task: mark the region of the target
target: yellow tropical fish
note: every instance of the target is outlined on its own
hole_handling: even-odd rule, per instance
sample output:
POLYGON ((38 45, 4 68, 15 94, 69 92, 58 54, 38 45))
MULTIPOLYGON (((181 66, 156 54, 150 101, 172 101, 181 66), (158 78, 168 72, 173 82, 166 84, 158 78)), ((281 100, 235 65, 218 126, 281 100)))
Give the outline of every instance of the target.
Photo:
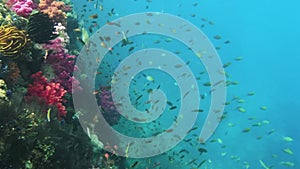
POLYGON ((289 142, 293 141, 293 138, 289 137, 285 136, 287 137, 283 137, 283 140, 289 142))
POLYGON ((82 41, 86 44, 88 42, 89 36, 88 32, 87 31, 85 28, 82 28, 81 32, 82 30, 82 38, 81 36, 82 41))
POLYGON ((47 121, 50 122, 51 120, 51 108, 49 108, 47 112, 47 121))
POLYGON ((145 78, 149 81, 154 81, 154 78, 152 76, 148 76, 145 78))

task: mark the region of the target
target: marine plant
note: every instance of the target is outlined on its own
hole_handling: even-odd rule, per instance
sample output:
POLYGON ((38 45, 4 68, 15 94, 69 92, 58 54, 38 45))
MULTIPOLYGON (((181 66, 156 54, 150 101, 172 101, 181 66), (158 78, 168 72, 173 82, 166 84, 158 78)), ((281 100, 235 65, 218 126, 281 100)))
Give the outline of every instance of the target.
POLYGON ((21 53, 25 48, 29 41, 29 40, 25 31, 24 30, 20 30, 16 27, 14 26, 6 25, 0 27, 0 54, 6 59, 15 59, 19 57, 21 53))

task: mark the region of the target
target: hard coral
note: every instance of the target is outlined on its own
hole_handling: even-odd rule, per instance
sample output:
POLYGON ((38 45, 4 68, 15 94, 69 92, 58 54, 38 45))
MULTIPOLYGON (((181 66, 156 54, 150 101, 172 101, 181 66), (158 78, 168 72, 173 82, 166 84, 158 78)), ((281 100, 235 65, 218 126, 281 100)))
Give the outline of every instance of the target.
POLYGON ((24 30, 20 30, 18 29, 14 26, 5 25, 0 27, 0 53, 1 55, 11 59, 18 58, 28 42, 28 39, 26 34, 24 30))
POLYGON ((49 0, 40 0, 39 7, 39 8, 44 14, 48 14, 50 18, 57 22, 58 23, 60 22, 64 24, 66 23, 66 15, 65 11, 66 11, 65 7, 65 3, 61 1, 49 0))
POLYGON ((63 98, 67 91, 63 88, 60 83, 50 82, 49 83, 48 79, 43 76, 41 71, 39 71, 31 76, 34 81, 33 84, 29 84, 27 95, 28 93, 27 100, 31 100, 35 97, 37 97, 41 103, 42 104, 44 103, 49 106, 55 106, 58 110, 58 119, 59 119, 66 116, 66 110, 64 105, 62 104, 66 101, 63 98))

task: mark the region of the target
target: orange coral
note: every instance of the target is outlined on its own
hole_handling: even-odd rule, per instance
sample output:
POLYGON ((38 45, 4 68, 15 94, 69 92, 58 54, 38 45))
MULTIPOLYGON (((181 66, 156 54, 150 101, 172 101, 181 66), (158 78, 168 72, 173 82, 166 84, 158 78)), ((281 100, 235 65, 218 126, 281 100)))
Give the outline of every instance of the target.
POLYGON ((8 65, 8 73, 6 77, 5 76, 5 80, 8 85, 12 85, 16 84, 21 77, 20 74, 20 70, 16 62, 9 62, 8 65))
POLYGON ((40 0, 39 7, 41 11, 45 14, 49 15, 49 18, 53 19, 54 21, 58 23, 60 22, 64 24, 66 23, 65 3, 61 1, 49 0, 40 0))

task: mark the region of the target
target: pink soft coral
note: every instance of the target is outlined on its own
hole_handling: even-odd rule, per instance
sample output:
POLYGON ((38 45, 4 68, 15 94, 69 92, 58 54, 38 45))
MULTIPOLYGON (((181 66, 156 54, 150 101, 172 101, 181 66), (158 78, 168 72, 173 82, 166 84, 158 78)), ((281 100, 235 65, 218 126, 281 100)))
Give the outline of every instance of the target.
POLYGON ((54 39, 49 41, 49 43, 46 43, 41 46, 45 49, 45 50, 50 51, 57 53, 67 52, 67 50, 65 48, 66 44, 64 38, 58 37, 54 39))
POLYGON ((33 9, 37 8, 37 4, 36 4, 31 0, 8 0, 7 2, 7 6, 11 8, 10 9, 16 12, 18 16, 28 17, 31 13, 33 9))

